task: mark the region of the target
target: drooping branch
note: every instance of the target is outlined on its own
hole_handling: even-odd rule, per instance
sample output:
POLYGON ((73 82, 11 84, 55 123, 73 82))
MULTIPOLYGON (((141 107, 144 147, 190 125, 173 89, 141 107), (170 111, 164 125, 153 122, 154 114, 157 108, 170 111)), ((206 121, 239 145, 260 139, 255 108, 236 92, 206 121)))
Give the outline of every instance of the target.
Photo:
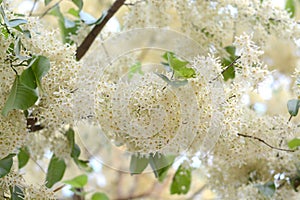
POLYGON ((255 136, 247 135, 239 133, 237 133, 237 135, 243 137, 252 139, 257 140, 260 142, 261 142, 267 146, 273 149, 275 149, 281 151, 291 152, 295 152, 295 150, 288 149, 278 148, 280 147, 275 147, 269 144, 262 139, 255 136))
POLYGON ((95 26, 87 36, 81 44, 77 49, 76 54, 76 58, 78 61, 83 57, 90 47, 97 36, 108 22, 110 18, 112 18, 114 15, 125 2, 127 0, 116 0, 113 4, 109 9, 104 17, 99 24, 95 25, 95 26))

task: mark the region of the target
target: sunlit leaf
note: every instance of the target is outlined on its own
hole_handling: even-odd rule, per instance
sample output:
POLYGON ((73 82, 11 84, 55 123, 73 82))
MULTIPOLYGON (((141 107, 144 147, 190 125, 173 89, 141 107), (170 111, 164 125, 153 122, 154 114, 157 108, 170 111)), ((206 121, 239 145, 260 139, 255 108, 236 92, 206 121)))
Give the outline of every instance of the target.
POLYGON ((138 62, 136 63, 129 68, 128 77, 130 79, 132 78, 134 74, 138 73, 142 75, 144 74, 142 70, 142 67, 141 62, 138 62))
POLYGON ((70 8, 68 11, 68 13, 74 16, 74 17, 78 17, 79 19, 79 13, 80 11, 73 8, 70 8))
POLYGON ((287 0, 285 5, 285 9, 288 10, 286 11, 290 13, 290 16, 291 18, 295 16, 295 0, 287 0))
POLYGON ((53 155, 50 161, 47 172, 46 179, 46 187, 50 188, 56 183, 62 179, 66 168, 66 165, 64 160, 59 158, 54 155, 53 155))
POLYGON ((91 198, 91 200, 109 200, 108 196, 107 195, 103 193, 97 192, 98 193, 94 193, 91 198))
POLYGON ((75 188, 82 188, 87 184, 88 180, 88 179, 87 175, 82 175, 78 176, 70 180, 63 181, 63 183, 70 185, 75 188))
POLYGON ((288 146, 291 150, 292 149, 296 148, 300 146, 300 139, 296 138, 293 139, 288 142, 288 146))
POLYGON ((165 58, 167 55, 168 61, 169 66, 173 69, 175 77, 180 78, 191 78, 196 76, 195 70, 191 68, 186 67, 189 62, 178 59, 172 52, 167 52, 166 55, 162 56, 165 58))
POLYGON ((186 168, 181 165, 180 165, 175 174, 173 178, 172 183, 170 189, 171 194, 185 194, 189 191, 191 183, 191 178, 192 178, 191 174, 191 170, 190 168, 186 168))
POLYGON ((32 106, 34 105, 38 98, 37 91, 29 87, 20 81, 20 77, 16 75, 16 77, 9 95, 4 106, 2 110, 2 114, 3 116, 7 116, 8 112, 14 109, 17 109, 26 110, 32 106))
POLYGON ((6 175, 10 172, 13 162, 13 156, 14 158, 15 154, 9 154, 9 155, 5 157, 0 160, 0 178, 4 177, 6 175))

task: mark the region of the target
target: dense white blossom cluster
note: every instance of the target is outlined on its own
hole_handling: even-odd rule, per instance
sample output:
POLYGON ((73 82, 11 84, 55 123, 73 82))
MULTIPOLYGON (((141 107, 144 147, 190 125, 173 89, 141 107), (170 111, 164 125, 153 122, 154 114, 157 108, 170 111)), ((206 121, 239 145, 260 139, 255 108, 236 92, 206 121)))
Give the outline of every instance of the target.
MULTIPOLYGON (((80 67, 80 63, 75 61, 74 56, 75 48, 68 45, 63 45, 57 38, 59 31, 43 31, 43 25, 35 18, 28 18, 27 23, 22 26, 22 28, 30 30, 31 37, 29 38, 22 34, 19 35, 22 45, 26 48, 22 48, 20 54, 24 56, 35 55, 37 56, 42 55, 48 58, 50 61, 51 68, 48 74, 42 79, 43 92, 40 91, 40 99, 29 111, 29 118, 38 120, 36 125, 43 127, 43 129, 33 133, 29 133, 27 126, 27 120, 22 111, 16 110, 11 111, 6 117, 0 115, 0 158, 3 158, 9 154, 18 153, 20 148, 24 146, 28 147, 31 158, 34 160, 43 158, 47 149, 49 149, 57 155, 63 158, 70 158, 70 148, 65 136, 58 130, 67 124, 73 124, 73 115, 72 111, 73 107, 73 92, 75 89, 75 83, 77 71, 80 67)), ((0 104, 2 109, 11 90, 16 75, 14 71, 10 66, 7 50, 10 44, 15 42, 12 37, 5 38, 4 34, 0 34, 1 47, 0 52, 0 84, 1 90, 0 104)), ((54 194, 51 190, 46 188, 43 184, 38 187, 33 185, 28 187, 20 174, 16 172, 10 172, 13 173, 4 177, 6 178, 0 180, 1 189, 6 193, 10 187, 14 187, 14 185, 21 186, 24 190, 25 199, 55 199, 54 194)), ((19 74, 25 69, 22 65, 15 68, 19 74)), ((6 12, 8 19, 13 18, 13 13, 6 12)), ((4 5, 9 6, 9 4, 4 5)))

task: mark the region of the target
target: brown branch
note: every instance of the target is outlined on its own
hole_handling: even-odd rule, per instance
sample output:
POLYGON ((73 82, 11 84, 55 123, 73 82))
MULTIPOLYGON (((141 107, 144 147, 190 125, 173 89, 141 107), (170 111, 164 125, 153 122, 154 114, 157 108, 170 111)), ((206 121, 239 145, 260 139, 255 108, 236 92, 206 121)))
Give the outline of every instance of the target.
POLYGON ((255 136, 245 135, 246 134, 237 133, 238 136, 240 136, 252 139, 257 140, 261 142, 271 148, 274 149, 281 151, 291 152, 295 152, 295 150, 285 149, 277 147, 275 147, 269 144, 262 139, 255 136))
POLYGON ((101 31, 107 23, 119 9, 125 2, 125 0, 116 0, 107 12, 107 13, 101 22, 94 27, 81 44, 77 49, 76 52, 76 59, 79 61, 85 54, 88 50, 92 44, 96 37, 101 31))
POLYGON ((54 193, 59 191, 67 185, 64 185, 66 184, 62 185, 57 188, 53 190, 54 193))

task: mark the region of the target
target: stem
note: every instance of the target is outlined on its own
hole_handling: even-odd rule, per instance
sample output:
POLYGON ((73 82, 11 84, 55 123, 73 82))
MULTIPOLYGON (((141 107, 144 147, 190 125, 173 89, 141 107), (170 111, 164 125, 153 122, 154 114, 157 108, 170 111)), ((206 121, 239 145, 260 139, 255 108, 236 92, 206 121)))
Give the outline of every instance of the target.
POLYGON ((226 65, 226 68, 222 70, 222 72, 211 81, 210 82, 214 81, 218 78, 225 72, 227 71, 225 70, 227 70, 236 63, 237 60, 241 58, 241 56, 237 56, 227 67, 226 65))
POLYGON ((47 9, 40 17, 40 19, 44 17, 49 11, 61 3, 63 0, 61 0, 55 4, 47 9))
POLYGON ((288 124, 290 122, 293 116, 291 114, 288 120, 288 124))
POLYGON ((54 193, 59 191, 67 185, 64 185, 66 184, 62 185, 57 188, 53 190, 54 193))
POLYGON ((29 13, 29 16, 32 16, 34 10, 36 6, 38 0, 34 0, 33 6, 32 7, 29 13))
POLYGON ((78 61, 83 57, 90 47, 98 34, 99 34, 109 20, 109 19, 113 17, 113 16, 125 2, 125 0, 116 0, 107 12, 107 13, 101 22, 94 27, 81 44, 77 49, 76 54, 76 58, 78 61))
POLYGON ((295 150, 286 149, 275 147, 269 144, 262 139, 255 136, 245 135, 246 134, 237 133, 238 136, 242 136, 243 137, 252 139, 257 140, 261 142, 271 148, 274 149, 281 151, 291 152, 295 152, 295 150))

